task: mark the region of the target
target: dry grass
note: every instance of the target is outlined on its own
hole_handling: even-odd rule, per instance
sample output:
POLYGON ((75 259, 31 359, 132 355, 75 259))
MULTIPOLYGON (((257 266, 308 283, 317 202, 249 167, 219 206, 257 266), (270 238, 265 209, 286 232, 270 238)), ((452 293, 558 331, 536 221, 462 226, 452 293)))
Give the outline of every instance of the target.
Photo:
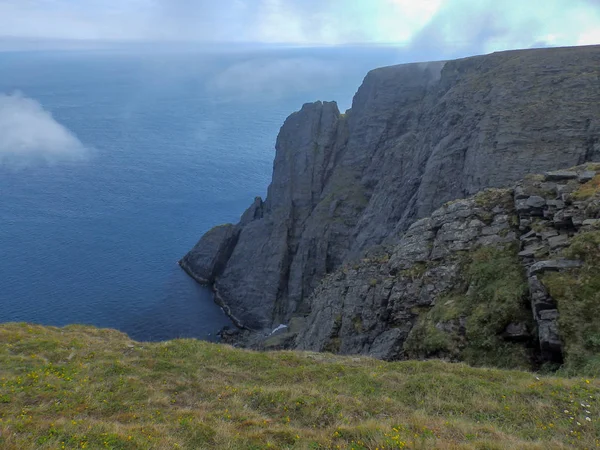
POLYGON ((576 191, 572 195, 575 200, 584 200, 592 197, 600 193, 600 175, 596 175, 593 179, 588 182, 584 184, 576 191))
POLYGON ((18 324, 0 326, 0 447, 4 450, 97 448, 120 449, 239 449, 280 448, 309 449, 327 448, 382 449, 404 448, 419 449, 504 449, 595 448, 600 445, 600 380, 543 377, 524 372, 471 368, 462 364, 449 364, 438 361, 387 363, 370 359, 305 353, 257 353, 191 340, 151 344, 134 342, 115 331, 76 326, 60 329, 18 324))

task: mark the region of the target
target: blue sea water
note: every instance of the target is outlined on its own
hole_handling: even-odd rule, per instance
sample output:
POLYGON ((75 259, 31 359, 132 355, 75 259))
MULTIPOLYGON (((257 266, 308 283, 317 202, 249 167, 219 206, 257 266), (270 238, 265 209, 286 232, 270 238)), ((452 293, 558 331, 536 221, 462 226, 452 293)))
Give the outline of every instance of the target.
POLYGON ((36 160, 22 163, 0 162, 0 322, 28 322, 58 326, 77 323, 120 329, 139 341, 190 337, 212 340, 229 320, 213 301, 211 291, 196 284, 179 269, 177 262, 209 228, 220 223, 235 222, 256 195, 265 195, 271 174, 276 134, 286 117, 308 100, 338 100, 341 110, 350 107, 352 96, 369 69, 400 62, 394 48, 361 48, 313 49, 288 48, 158 49, 117 47, 108 49, 0 53, 0 95, 20 91, 24 96, 35 100, 89 149, 83 160, 36 160))

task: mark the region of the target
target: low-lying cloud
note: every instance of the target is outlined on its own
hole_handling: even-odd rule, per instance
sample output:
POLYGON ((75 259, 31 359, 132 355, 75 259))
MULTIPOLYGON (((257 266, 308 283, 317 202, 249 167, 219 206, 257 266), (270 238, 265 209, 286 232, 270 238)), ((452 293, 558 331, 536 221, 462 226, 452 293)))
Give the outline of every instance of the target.
POLYGON ((271 99, 278 99, 292 93, 297 93, 309 91, 317 85, 326 87, 330 84, 334 84, 341 74, 340 68, 336 65, 321 59, 309 57, 302 57, 298 58, 256 59, 232 65, 214 77, 208 84, 208 90, 219 93, 222 99, 250 99, 260 97, 267 97, 271 99))
POLYGON ((67 160, 76 160, 85 158, 89 152, 76 136, 66 128, 55 120, 50 112, 46 111, 40 103, 19 93, 8 94, 0 94, 0 164, 7 164, 19 166, 39 162, 52 163, 67 160))

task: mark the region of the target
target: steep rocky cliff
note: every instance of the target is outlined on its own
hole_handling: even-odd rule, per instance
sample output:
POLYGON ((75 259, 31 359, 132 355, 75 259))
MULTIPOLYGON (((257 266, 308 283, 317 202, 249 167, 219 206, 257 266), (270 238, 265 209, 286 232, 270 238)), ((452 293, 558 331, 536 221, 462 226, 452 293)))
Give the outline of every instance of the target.
POLYGON ((311 297, 311 312, 292 344, 301 349, 371 355, 386 359, 425 358, 434 356, 480 364, 513 367, 529 367, 536 362, 562 363, 566 356, 569 365, 584 365, 599 351, 600 327, 595 319, 600 311, 600 194, 600 164, 591 163, 574 169, 527 177, 510 189, 485 190, 467 199, 450 202, 426 218, 413 223, 397 244, 370 252, 357 262, 346 264, 323 280, 311 297))
MULTIPOLYGON (((403 236, 412 223, 429 215, 448 201, 468 197, 488 187, 508 187, 526 175, 600 160, 600 46, 506 52, 441 63, 408 64, 370 71, 354 98, 352 108, 341 115, 335 103, 308 103, 285 121, 277 140, 272 182, 265 200, 257 198, 238 224, 222 226, 206 234, 180 264, 198 280, 212 284, 238 324, 254 330, 264 330, 308 315, 308 329, 300 328, 299 348, 325 348, 347 352, 371 353, 386 358, 398 358, 418 316, 411 309, 431 306, 433 300, 453 288, 455 278, 469 281, 477 263, 456 255, 455 262, 442 265, 449 272, 435 274, 433 287, 413 304, 406 303, 388 324, 380 315, 386 306, 380 303, 390 289, 398 300, 415 290, 423 291, 422 279, 405 272, 408 278, 391 288, 388 282, 366 289, 381 294, 357 297, 361 323, 350 313, 356 336, 369 329, 369 338, 334 341, 335 329, 350 326, 346 320, 349 292, 355 287, 352 275, 334 289, 327 282, 317 289, 324 276, 342 277, 337 269, 364 256, 366 251, 375 254, 380 243, 387 249, 413 238, 413 252, 424 252, 428 245, 456 254, 487 243, 502 244, 506 265, 522 231, 509 219, 521 213, 507 197, 491 209, 479 211, 476 200, 457 202, 453 208, 466 208, 449 227, 464 227, 469 239, 458 239, 458 247, 439 247, 446 239, 430 221, 442 220, 433 215, 429 222, 420 220, 403 236), (314 318, 329 315, 330 329, 314 318), (334 309, 343 309, 340 323, 334 309), (492 237, 504 232, 499 243, 492 237)), ((512 341, 527 340, 530 327, 515 309, 506 316, 515 322, 506 335, 521 335, 512 341)), ((384 264, 394 264, 403 280, 402 254, 384 264)), ((422 261, 425 273, 441 269, 422 261)), ((459 322, 441 326, 467 328, 459 322)))

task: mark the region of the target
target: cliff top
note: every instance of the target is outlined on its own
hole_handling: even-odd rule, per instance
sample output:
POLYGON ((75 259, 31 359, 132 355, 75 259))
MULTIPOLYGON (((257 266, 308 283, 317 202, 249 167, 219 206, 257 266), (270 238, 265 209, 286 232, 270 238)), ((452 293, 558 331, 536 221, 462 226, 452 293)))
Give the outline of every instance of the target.
POLYGON ((600 381, 539 376, 526 372, 479 369, 437 361, 388 363, 362 357, 341 357, 328 354, 282 352, 258 353, 192 340, 152 343, 133 342, 120 332, 77 326, 60 329, 22 324, 1 325, 0 329, 0 447, 6 450, 73 448, 150 449, 351 448, 356 449, 395 448, 501 448, 505 449, 576 448, 595 448, 600 414, 600 381))

